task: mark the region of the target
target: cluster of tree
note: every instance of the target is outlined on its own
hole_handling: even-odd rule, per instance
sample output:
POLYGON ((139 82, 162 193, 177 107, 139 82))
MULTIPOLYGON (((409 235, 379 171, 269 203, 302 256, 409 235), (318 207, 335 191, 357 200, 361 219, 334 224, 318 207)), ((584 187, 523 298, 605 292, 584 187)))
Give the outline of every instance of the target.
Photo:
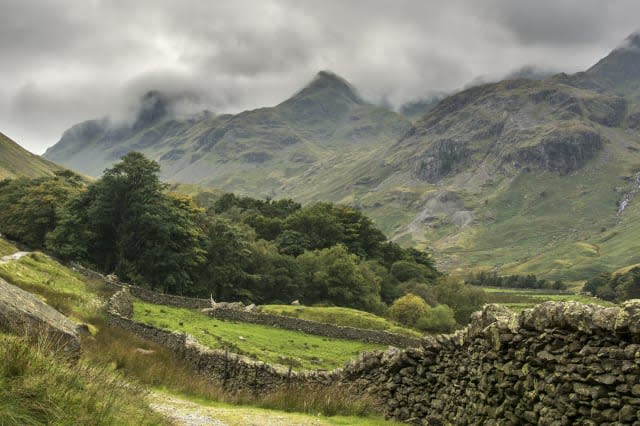
POLYGON ((567 290, 566 284, 560 280, 552 281, 548 281, 544 279, 538 279, 534 274, 524 275, 516 275, 500 276, 495 272, 485 272, 483 271, 472 275, 464 281, 467 283, 475 286, 498 287, 500 288, 535 289, 567 290))
POLYGON ((77 260, 105 273, 115 273, 124 280, 169 293, 257 303, 288 303, 296 298, 307 304, 323 304, 353 307, 381 314, 398 298, 409 293, 417 295, 429 306, 448 305, 459 323, 467 322, 469 314, 484 302, 481 291, 446 279, 436 269, 428 253, 414 249, 405 249, 387 239, 368 217, 353 208, 327 203, 317 203, 304 207, 291 200, 259 200, 227 193, 214 199, 207 198, 208 208, 198 207, 191 198, 171 193, 158 177, 159 165, 134 152, 126 155, 121 162, 106 170, 102 178, 88 184, 68 171, 49 178, 8 180, 0 182, 0 233, 34 247, 44 247, 63 258, 77 260))
POLYGON ((626 272, 618 274, 603 273, 587 281, 583 287, 583 291, 588 292, 602 299, 619 302, 630 299, 640 298, 640 267, 635 267, 626 272))

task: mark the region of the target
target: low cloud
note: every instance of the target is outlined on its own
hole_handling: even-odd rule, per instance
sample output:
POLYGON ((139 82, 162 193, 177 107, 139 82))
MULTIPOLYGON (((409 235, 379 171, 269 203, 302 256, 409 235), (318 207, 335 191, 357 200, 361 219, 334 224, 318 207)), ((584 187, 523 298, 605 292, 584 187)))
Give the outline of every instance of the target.
POLYGON ((19 0, 0 0, 0 130, 38 154, 57 141, 63 130, 82 120, 110 115, 117 120, 126 120, 136 108, 142 95, 153 88, 181 98, 176 109, 181 115, 204 108, 220 113, 278 104, 311 80, 318 70, 330 69, 348 80, 369 100, 395 106, 436 92, 456 90, 478 77, 494 79, 525 66, 571 72, 587 68, 637 29, 640 4, 633 0, 610 2, 575 0, 529 2, 506 0, 473 1, 375 0, 330 1, 292 0, 243 0, 212 2, 203 1, 45 0, 26 2, 19 0))

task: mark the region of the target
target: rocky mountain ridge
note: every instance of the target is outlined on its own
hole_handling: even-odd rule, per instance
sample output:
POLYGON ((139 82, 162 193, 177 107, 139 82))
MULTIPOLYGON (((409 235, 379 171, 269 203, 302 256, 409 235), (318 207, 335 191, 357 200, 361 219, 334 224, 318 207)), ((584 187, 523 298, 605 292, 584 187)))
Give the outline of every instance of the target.
POLYGON ((161 163, 164 179, 215 187, 261 197, 292 197, 304 202, 323 200, 346 203, 363 209, 400 243, 434 248, 443 266, 452 269, 461 266, 500 268, 506 272, 532 272, 552 277, 578 279, 613 263, 638 263, 632 253, 618 259, 615 250, 594 261, 590 256, 625 239, 625 248, 640 248, 627 242, 620 226, 636 229, 633 220, 640 210, 633 202, 626 209, 627 223, 616 224, 617 204, 625 190, 623 183, 640 170, 640 105, 637 96, 640 79, 640 36, 635 35, 588 70, 574 75, 560 74, 538 80, 516 79, 472 87, 442 99, 435 106, 419 105, 427 112, 412 123, 397 113, 367 103, 347 81, 329 72, 320 72, 311 83, 278 106, 229 115, 216 115, 207 111, 184 119, 171 116, 161 102, 142 109, 133 126, 115 128, 106 120, 94 120, 72 127, 44 156, 94 176, 129 150, 139 150, 161 163))

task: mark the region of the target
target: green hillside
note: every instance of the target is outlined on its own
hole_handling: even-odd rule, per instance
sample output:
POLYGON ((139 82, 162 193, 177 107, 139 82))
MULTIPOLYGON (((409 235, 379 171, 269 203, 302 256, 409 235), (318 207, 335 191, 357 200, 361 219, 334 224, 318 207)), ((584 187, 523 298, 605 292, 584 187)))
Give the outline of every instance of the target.
POLYGON ((47 151, 46 157, 95 175, 130 149, 140 150, 161 163, 163 178, 261 197, 290 198, 306 203, 322 200, 351 205, 368 213, 385 233, 404 246, 431 247, 440 266, 449 270, 495 269, 501 273, 535 273, 541 277, 583 280, 598 272, 640 262, 635 235, 640 206, 635 197, 640 167, 640 37, 636 34, 586 71, 572 75, 560 74, 541 79, 515 79, 473 87, 429 104, 419 103, 405 112, 413 120, 366 102, 348 82, 333 74, 321 71, 310 84, 280 105, 227 116, 205 112, 180 121, 171 117, 171 100, 155 92, 146 96, 136 123, 126 128, 113 128, 106 119, 86 122, 69 129, 58 143, 47 151))
POLYGON ((18 176, 35 177, 48 175, 52 175, 55 170, 61 170, 61 167, 53 163, 27 151, 4 134, 0 133, 0 179, 18 177, 18 176))
POLYGON ((215 115, 207 111, 185 119, 176 119, 171 112, 172 100, 157 92, 150 92, 141 101, 141 108, 133 126, 115 127, 106 119, 88 121, 77 125, 66 131, 59 142, 47 150, 45 157, 87 174, 96 176, 130 150, 136 150, 161 163, 163 180, 206 185, 256 196, 278 195, 286 193, 288 187, 306 185, 315 174, 330 175, 332 167, 347 167, 355 160, 371 156, 410 129, 410 123, 398 114, 365 102, 347 82, 332 73, 322 71, 308 85, 293 96, 275 107, 262 108, 233 115, 215 115))

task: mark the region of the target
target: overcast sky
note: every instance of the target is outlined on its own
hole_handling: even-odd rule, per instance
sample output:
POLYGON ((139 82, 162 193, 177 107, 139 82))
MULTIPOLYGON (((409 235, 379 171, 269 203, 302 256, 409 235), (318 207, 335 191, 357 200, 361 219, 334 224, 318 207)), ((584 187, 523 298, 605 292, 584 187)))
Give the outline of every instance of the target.
POLYGON ((318 70, 331 70, 349 80, 368 100, 396 105, 442 90, 455 90, 480 76, 497 77, 526 65, 569 72, 586 69, 640 27, 640 0, 470 0, 466 1, 390 0, 229 0, 203 1, 119 0, 0 0, 0 131, 37 154, 58 141, 63 130, 80 121, 107 115, 124 118, 142 92, 152 89, 198 94, 198 106, 218 112, 232 112, 279 103, 312 79, 318 70))

